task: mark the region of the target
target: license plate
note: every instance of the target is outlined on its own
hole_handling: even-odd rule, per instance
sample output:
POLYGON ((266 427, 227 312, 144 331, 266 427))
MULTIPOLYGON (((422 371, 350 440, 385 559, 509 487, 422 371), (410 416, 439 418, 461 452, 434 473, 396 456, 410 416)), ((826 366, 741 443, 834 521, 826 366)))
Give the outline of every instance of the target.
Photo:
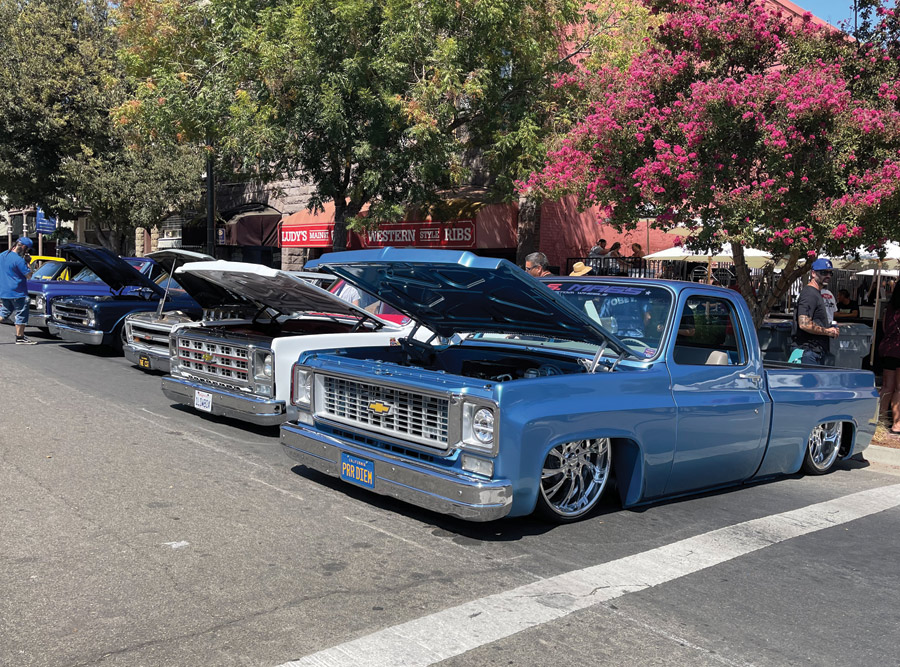
POLYGON ((367 460, 342 452, 341 457, 341 479, 370 489, 374 489, 374 462, 367 460))
MULTIPOLYGON (((149 356, 145 354, 140 354, 138 362, 139 367, 150 369, 150 360, 149 356)), ((195 402, 196 400, 196 394, 195 396, 195 402)))
POLYGON ((194 407, 199 410, 208 412, 212 412, 212 395, 211 393, 198 390, 195 390, 194 403, 194 407))

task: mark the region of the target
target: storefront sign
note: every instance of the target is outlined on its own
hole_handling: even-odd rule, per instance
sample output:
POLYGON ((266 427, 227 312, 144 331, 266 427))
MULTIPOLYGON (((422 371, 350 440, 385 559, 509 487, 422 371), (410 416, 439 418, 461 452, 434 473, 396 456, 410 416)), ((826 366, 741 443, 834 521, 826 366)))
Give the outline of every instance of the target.
POLYGON ((471 220, 457 220, 448 223, 430 222, 409 222, 385 224, 376 229, 360 232, 360 238, 364 248, 378 248, 390 246, 402 247, 469 249, 476 247, 476 237, 475 222, 471 220))
POLYGON ((283 225, 281 232, 281 247, 326 248, 332 247, 333 227, 331 223, 321 223, 317 224, 291 225, 283 225))

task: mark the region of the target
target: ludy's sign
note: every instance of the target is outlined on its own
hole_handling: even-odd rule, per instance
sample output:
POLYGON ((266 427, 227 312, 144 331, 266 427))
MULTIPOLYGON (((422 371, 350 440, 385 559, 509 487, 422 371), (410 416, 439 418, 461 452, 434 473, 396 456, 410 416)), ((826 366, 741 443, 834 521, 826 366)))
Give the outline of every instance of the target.
POLYGON ((291 225, 284 225, 281 230, 281 243, 282 247, 332 247, 333 227, 331 223, 320 223, 322 224, 302 225, 293 226, 291 225))

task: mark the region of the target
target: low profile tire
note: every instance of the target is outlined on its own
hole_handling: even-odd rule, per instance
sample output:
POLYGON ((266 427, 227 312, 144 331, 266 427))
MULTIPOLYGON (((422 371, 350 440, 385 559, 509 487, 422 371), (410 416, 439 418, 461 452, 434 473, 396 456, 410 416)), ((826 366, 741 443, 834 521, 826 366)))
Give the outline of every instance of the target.
POLYGON ((114 334, 112 348, 120 354, 124 352, 124 347, 127 342, 127 338, 124 323, 119 325, 114 334))
POLYGON ((813 475, 821 475, 830 471, 838 459, 841 442, 842 428, 842 422, 826 422, 814 427, 809 437, 802 468, 805 473, 813 475))
POLYGON ((557 523, 566 523, 579 520, 596 508, 608 483, 611 473, 611 442, 607 437, 597 439, 579 440, 560 444, 552 448, 543 463, 536 512, 545 518, 557 523))

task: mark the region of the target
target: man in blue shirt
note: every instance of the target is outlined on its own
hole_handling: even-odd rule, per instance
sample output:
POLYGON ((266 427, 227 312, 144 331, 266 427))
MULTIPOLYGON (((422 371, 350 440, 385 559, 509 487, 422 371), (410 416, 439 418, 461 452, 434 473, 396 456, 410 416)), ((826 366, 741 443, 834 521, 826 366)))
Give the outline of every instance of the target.
POLYGON ((0 320, 6 320, 11 314, 15 314, 16 344, 29 345, 37 343, 25 337, 24 330, 28 320, 28 305, 27 278, 32 273, 25 258, 28 250, 33 247, 32 241, 26 237, 20 237, 12 248, 0 254, 0 320))

